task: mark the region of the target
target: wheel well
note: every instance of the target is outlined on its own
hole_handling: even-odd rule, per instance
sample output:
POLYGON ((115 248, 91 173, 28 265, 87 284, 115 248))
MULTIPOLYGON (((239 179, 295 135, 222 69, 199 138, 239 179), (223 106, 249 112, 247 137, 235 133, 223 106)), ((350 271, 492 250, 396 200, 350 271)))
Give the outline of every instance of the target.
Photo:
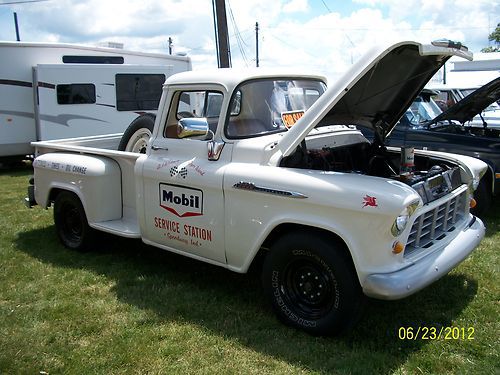
POLYGON ((52 188, 49 194, 48 203, 48 207, 49 207, 54 203, 57 198, 58 195, 63 192, 68 192, 76 195, 73 191, 65 189, 59 188, 52 188))
POLYGON ((292 233, 302 232, 306 235, 311 236, 321 237, 336 244, 338 249, 351 264, 355 271, 355 266, 349 250, 346 244, 341 237, 334 233, 324 229, 300 224, 290 223, 285 223, 279 225, 273 229, 264 242, 252 262, 251 267, 252 269, 260 266, 266 254, 272 247, 277 240, 288 233, 292 233))
POLYGON ((494 174, 495 176, 494 170, 489 164, 487 170, 481 180, 483 180, 490 189, 492 195, 496 195, 497 191, 496 193, 494 182, 494 174))

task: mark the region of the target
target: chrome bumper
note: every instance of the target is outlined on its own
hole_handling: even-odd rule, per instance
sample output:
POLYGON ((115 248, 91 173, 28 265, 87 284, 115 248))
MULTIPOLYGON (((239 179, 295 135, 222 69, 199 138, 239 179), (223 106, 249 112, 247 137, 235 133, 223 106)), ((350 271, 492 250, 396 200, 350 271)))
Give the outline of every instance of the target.
POLYGON ((479 244, 485 233, 485 226, 479 218, 472 217, 468 225, 461 231, 459 235, 444 248, 434 252, 423 258, 406 268, 392 273, 382 274, 372 274, 368 276, 363 284, 363 291, 367 296, 380 299, 391 300, 400 299, 415 293, 429 285, 441 277, 445 275, 468 256, 479 244))

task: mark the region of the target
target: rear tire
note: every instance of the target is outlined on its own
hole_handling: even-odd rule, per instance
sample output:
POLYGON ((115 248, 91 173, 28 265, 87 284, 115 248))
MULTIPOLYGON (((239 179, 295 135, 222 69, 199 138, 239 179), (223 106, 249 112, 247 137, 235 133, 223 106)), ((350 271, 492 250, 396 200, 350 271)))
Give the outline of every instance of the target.
POLYGON ((94 243, 96 232, 89 226, 83 206, 77 195, 71 192, 63 191, 56 198, 54 205, 54 220, 57 234, 62 244, 69 249, 81 251, 89 250, 94 243))
POLYGON ((359 317, 364 299, 352 262, 338 244, 325 237, 306 233, 290 233, 278 240, 267 255, 263 268, 262 280, 264 289, 278 318, 286 324, 305 331, 313 335, 325 336, 338 334, 352 327, 359 317))
POLYGON ((156 116, 153 114, 147 113, 134 119, 124 133, 120 141, 118 148, 119 151, 125 151, 139 153, 146 153, 148 143, 153 131, 156 116))

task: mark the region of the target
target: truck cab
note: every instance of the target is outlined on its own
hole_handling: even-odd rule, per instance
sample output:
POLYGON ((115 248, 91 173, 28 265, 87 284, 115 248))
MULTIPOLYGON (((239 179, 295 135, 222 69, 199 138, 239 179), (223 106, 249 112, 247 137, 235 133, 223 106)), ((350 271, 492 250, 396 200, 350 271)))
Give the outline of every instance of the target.
MULTIPOLYGON (((233 241, 228 227, 231 223, 231 211, 243 209, 241 202, 225 199, 225 187, 224 180, 228 178, 227 168, 246 169, 251 165, 264 163, 261 144, 271 148, 278 135, 287 130, 283 117, 288 115, 304 113, 326 89, 323 78, 316 76, 281 75, 259 72, 242 81, 240 72, 227 72, 223 70, 212 74, 180 74, 166 82, 164 100, 161 106, 164 110, 159 117, 147 156, 138 159, 135 171, 141 175, 136 191, 145 200, 137 205, 141 232, 148 243, 156 243, 222 263, 226 263, 226 241, 233 241), (252 143, 261 148, 252 150, 252 143)), ((231 266, 240 269, 246 266, 243 259, 231 266)))

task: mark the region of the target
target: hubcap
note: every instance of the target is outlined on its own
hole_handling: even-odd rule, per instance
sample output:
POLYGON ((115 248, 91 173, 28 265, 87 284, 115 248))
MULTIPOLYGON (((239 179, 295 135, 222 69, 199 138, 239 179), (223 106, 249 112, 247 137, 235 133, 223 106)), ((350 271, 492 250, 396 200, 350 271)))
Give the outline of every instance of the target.
POLYGON ((141 153, 143 154, 146 153, 148 142, 151 136, 151 132, 147 129, 141 129, 134 133, 130 139, 127 145, 126 150, 130 152, 141 153))

